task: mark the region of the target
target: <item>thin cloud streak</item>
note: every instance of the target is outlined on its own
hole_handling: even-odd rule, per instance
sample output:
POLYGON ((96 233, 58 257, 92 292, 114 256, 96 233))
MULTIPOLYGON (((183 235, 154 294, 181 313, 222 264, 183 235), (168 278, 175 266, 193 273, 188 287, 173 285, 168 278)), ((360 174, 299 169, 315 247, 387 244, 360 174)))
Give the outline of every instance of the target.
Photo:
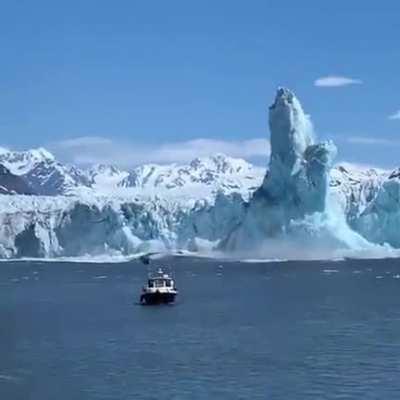
POLYGON ((346 142, 354 144, 373 145, 382 145, 386 146, 391 145, 399 145, 400 143, 399 141, 396 141, 384 138, 378 138, 362 136, 352 136, 347 138, 346 137, 346 142))
POLYGON ((268 157, 270 153, 270 144, 268 140, 263 138, 256 138, 245 140, 221 140, 201 138, 186 141, 167 143, 155 145, 118 142, 105 137, 93 136, 85 136, 61 141, 51 145, 51 150, 62 160, 76 164, 114 164, 128 167, 146 163, 186 163, 198 157, 205 157, 218 153, 222 153, 232 157, 248 159, 249 160, 261 157, 268 157))
POLYGON ((314 82, 314 86, 319 87, 326 87, 324 88, 333 87, 341 87, 358 84, 362 84, 363 82, 362 80, 358 79, 351 78, 343 76, 330 75, 330 76, 321 77, 315 80, 314 82))
POLYGON ((89 146, 99 146, 112 144, 112 140, 104 137, 94 136, 85 136, 81 137, 78 137, 64 140, 57 143, 57 146, 65 149, 89 146))

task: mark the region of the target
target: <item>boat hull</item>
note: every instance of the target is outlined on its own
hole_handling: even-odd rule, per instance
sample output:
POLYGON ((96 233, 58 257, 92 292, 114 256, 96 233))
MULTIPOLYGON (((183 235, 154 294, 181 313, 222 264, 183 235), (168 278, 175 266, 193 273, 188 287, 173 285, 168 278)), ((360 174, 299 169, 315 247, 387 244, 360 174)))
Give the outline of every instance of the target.
POLYGON ((145 293, 141 295, 140 300, 141 304, 152 305, 173 303, 175 301, 176 293, 167 293, 156 292, 152 293, 145 293))

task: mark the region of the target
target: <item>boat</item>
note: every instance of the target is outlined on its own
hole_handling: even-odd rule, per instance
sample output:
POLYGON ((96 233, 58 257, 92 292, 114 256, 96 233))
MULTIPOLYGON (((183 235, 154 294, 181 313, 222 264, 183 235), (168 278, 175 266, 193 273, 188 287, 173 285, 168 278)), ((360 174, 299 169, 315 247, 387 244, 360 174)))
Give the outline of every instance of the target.
POLYGON ((160 267, 155 274, 150 274, 148 278, 147 285, 143 287, 141 296, 140 297, 140 303, 148 305, 163 304, 173 303, 178 292, 175 286, 175 282, 169 274, 164 272, 160 267))

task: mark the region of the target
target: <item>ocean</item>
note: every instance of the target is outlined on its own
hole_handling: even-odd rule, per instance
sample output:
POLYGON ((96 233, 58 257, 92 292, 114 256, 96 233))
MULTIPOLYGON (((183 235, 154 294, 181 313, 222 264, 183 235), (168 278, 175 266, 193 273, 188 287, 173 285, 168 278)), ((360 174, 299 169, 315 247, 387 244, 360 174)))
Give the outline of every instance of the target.
POLYGON ((40 262, 0 262, 0 400, 142 399, 378 399, 400 399, 400 261, 396 259, 246 263, 183 257, 175 257, 154 261, 148 266, 138 262, 104 264, 40 262), (176 279, 179 294, 175 305, 143 306, 138 304, 141 287, 146 281, 148 270, 167 265, 176 279))

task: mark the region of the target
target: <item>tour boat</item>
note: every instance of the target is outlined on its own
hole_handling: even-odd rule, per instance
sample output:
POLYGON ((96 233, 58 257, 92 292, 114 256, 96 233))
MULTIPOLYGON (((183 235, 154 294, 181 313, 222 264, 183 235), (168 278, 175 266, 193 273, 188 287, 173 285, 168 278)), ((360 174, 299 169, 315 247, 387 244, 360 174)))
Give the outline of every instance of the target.
POLYGON ((141 296, 140 297, 140 303, 149 305, 150 304, 164 304, 173 303, 177 294, 177 290, 175 286, 175 283, 171 276, 160 268, 155 274, 149 275, 147 285, 143 287, 141 296))

